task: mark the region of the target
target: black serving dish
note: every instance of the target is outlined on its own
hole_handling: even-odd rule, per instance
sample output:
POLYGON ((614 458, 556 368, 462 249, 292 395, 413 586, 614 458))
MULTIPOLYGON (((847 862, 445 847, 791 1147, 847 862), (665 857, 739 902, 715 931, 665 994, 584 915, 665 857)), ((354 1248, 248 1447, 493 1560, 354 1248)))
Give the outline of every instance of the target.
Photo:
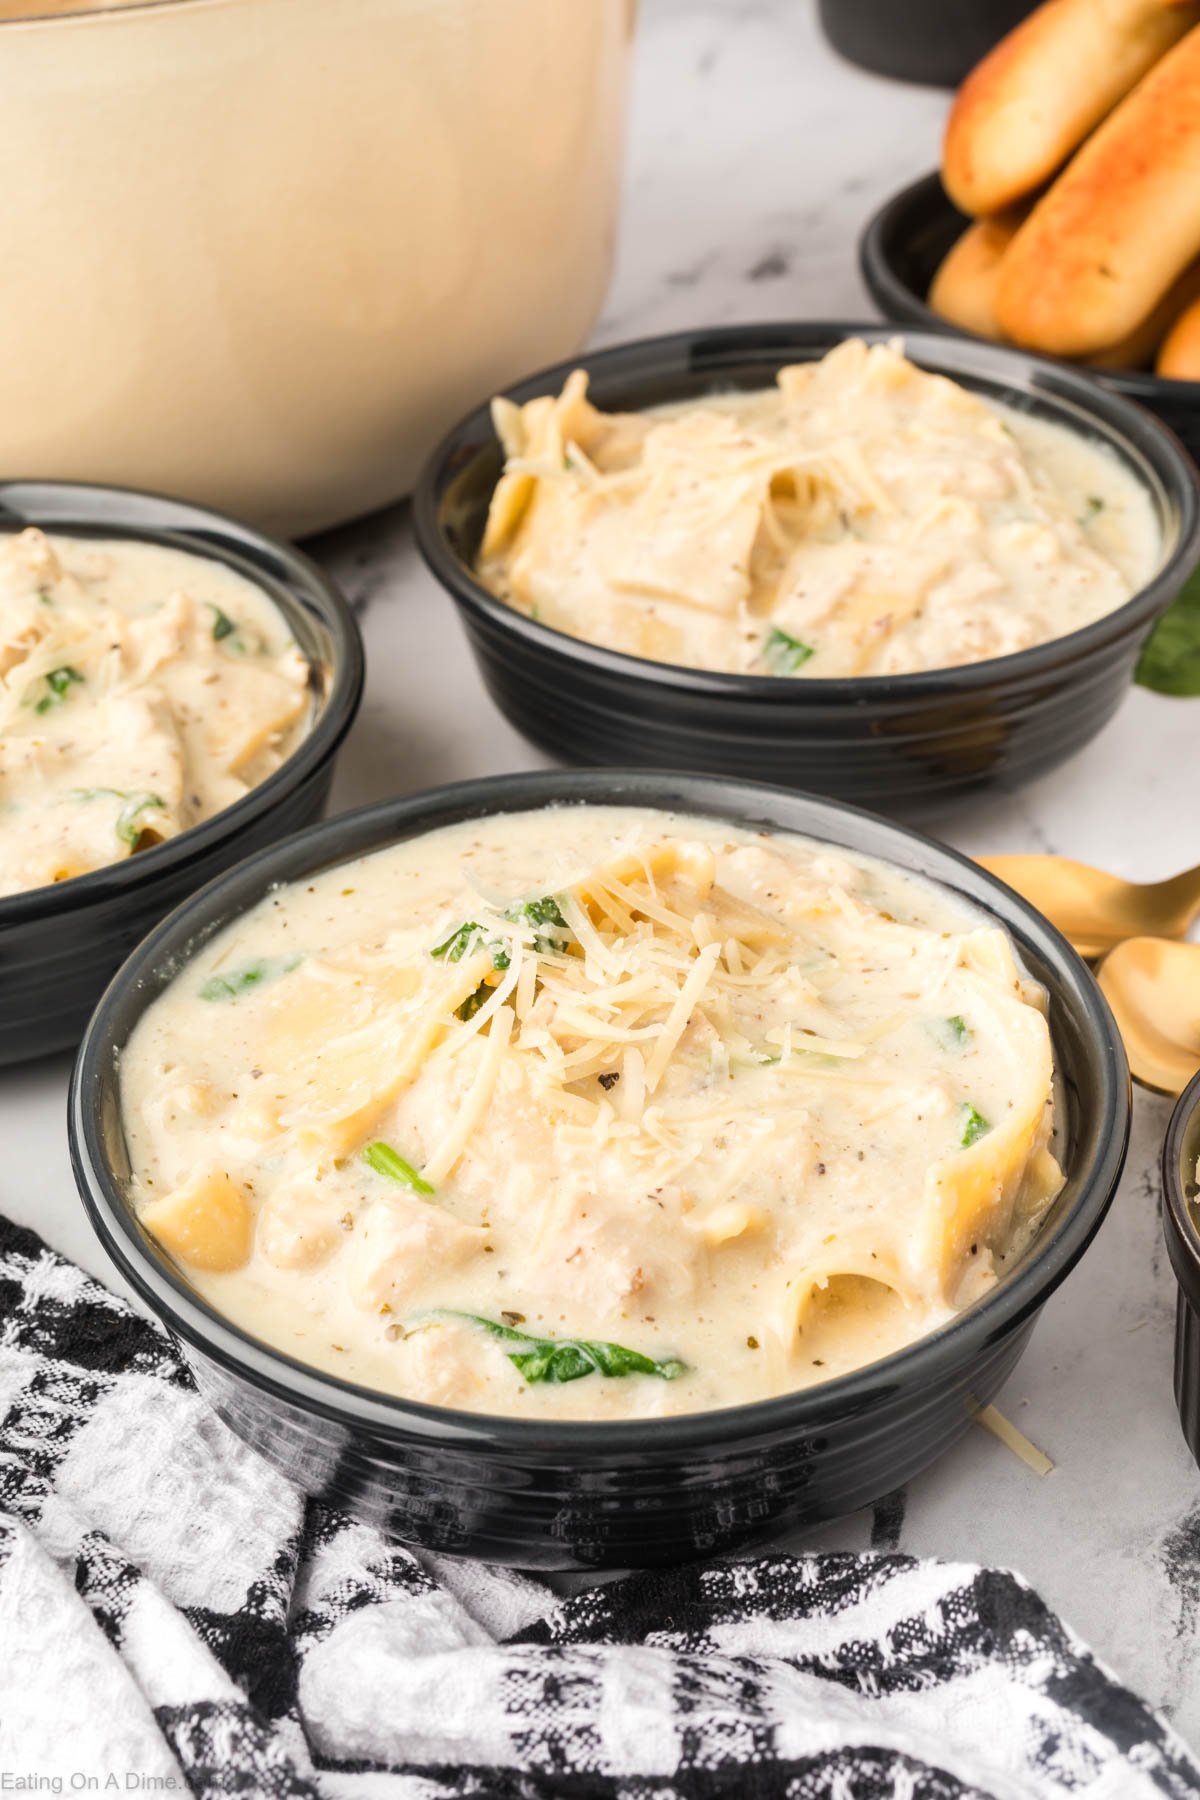
MULTIPOLYGON (((936 171, 899 192, 871 218, 859 242, 860 271, 871 294, 886 318, 923 330, 936 331, 978 345, 986 341, 958 329, 935 313, 925 301, 937 267, 970 220, 951 203, 936 171)), ((1200 382, 1170 380, 1148 371, 1108 370, 1056 361, 1051 366, 1089 375, 1111 393, 1150 409, 1178 436, 1193 458, 1200 461, 1200 382)))
MULTIPOLYGON (((471 573, 503 454, 484 404, 447 436, 422 472, 414 498, 414 526, 423 558, 457 604, 489 692, 510 721, 529 738, 565 761, 598 764, 618 761, 779 782, 909 815, 978 787, 1015 788, 1074 754, 1102 727, 1124 697, 1142 640, 1200 558, 1198 475, 1174 439, 1148 415, 1074 371, 1008 350, 938 333, 908 336, 912 360, 988 396, 1081 431, 1118 454, 1150 491, 1163 534, 1163 561, 1155 578, 1124 606, 1089 627, 1019 654, 924 674, 810 680, 699 671, 602 649, 527 618, 488 594, 471 573)), ((637 409, 726 389, 768 386, 784 363, 817 359, 850 334, 875 342, 895 334, 878 326, 782 323, 686 332, 585 355, 532 377, 506 391, 516 403, 559 391, 571 367, 587 369, 592 399, 604 409, 637 409)))
POLYGON ((1167 1129, 1162 1158, 1163 1228, 1170 1260, 1178 1282, 1174 1362, 1174 1390, 1183 1434, 1194 1459, 1200 1464, 1200 1220, 1197 1170, 1200 1159, 1200 1074, 1196 1075, 1180 1095, 1167 1129))
POLYGON ((651 1565, 734 1548, 798 1524, 859 1509, 906 1480, 948 1448, 1002 1385, 1024 1349, 1041 1306, 1087 1247, 1112 1198, 1124 1162, 1129 1122, 1129 1077, 1116 1028, 1094 980, 1063 938, 1020 897, 955 852, 873 816, 784 790, 683 775, 593 771, 511 775, 467 783, 344 815, 256 855, 185 904, 141 945, 109 987, 88 1029, 77 1059, 70 1101, 70 1143, 75 1176, 92 1224, 123 1276, 178 1340, 202 1392, 231 1427, 302 1487, 426 1549, 541 1569, 651 1565), (138 1021, 198 946, 259 901, 273 887, 448 823, 551 804, 589 802, 663 807, 800 832, 881 858, 950 888, 1008 927, 1028 968, 1048 989, 1063 1117, 1060 1153, 1067 1183, 1025 1257, 983 1301, 922 1341, 874 1365, 806 1391, 729 1410, 625 1423, 540 1422, 447 1410, 383 1395, 306 1367, 224 1320, 198 1296, 136 1220, 127 1203, 129 1164, 120 1111, 120 1055, 138 1021))
POLYGON ((877 74, 904 81, 955 87, 987 52, 1031 11, 1034 0, 911 0, 900 6, 896 0, 820 0, 819 11, 822 28, 831 45, 846 59, 877 74))
POLYGON ((226 517, 170 498, 116 488, 59 482, 0 481, 0 532, 33 524, 63 535, 134 539, 186 551, 226 564, 264 589, 286 619, 311 666, 312 728, 288 760, 260 786, 213 818, 135 857, 54 885, 0 898, 0 1064, 22 1061, 77 1043, 97 999, 117 967, 148 930, 197 888, 245 855, 318 818, 325 806, 337 752, 357 711, 363 683, 363 653, 358 628, 343 598, 306 556, 226 517))

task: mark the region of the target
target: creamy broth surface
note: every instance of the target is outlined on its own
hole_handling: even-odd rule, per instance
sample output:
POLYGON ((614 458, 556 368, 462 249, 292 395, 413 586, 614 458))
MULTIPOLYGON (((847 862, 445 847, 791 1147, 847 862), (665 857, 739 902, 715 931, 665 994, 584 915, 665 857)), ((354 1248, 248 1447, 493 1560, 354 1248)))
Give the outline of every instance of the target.
POLYGON ((455 1408, 536 1417, 637 1417, 726 1406, 807 1386, 874 1359, 930 1331, 988 1289, 1027 1241, 1062 1180, 1052 1153, 1052 1050, 1041 994, 1018 968, 1007 936, 945 893, 898 871, 800 838, 643 809, 576 806, 536 810, 443 829, 281 888, 202 948, 142 1017, 121 1060, 121 1094, 137 1213, 216 1310, 299 1360, 368 1386, 455 1408))
POLYGON ((895 346, 847 340, 820 361, 784 368, 770 390, 720 394, 635 414, 605 414, 590 405, 585 374, 573 373, 559 396, 492 406, 507 460, 489 514, 476 572, 484 585, 516 610, 578 638, 649 659, 710 670, 809 678, 903 674, 969 663, 1020 651, 1079 629, 1119 607, 1153 575, 1161 551, 1150 494, 1111 452, 1071 430, 983 400, 946 378, 920 371, 895 346))
POLYGON ((279 766, 303 735, 310 710, 309 667, 278 610, 261 588, 221 563, 151 543, 52 536, 30 529, 0 539, 0 896, 49 885, 117 862, 202 822, 251 791, 279 766))

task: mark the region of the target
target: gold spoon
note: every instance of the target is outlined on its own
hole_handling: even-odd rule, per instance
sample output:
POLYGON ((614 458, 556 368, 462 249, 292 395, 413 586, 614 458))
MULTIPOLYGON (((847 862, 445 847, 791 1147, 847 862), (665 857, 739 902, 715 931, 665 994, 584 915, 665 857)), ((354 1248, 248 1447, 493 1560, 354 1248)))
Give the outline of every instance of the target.
POLYGON ((1091 958, 1101 956, 1130 937, 1181 938, 1200 912, 1200 866, 1166 880, 1147 884, 1132 883, 1081 863, 1051 855, 1002 855, 978 858, 979 863, 1029 900, 1066 936, 1081 955, 1091 958))
POLYGON ((1176 1095, 1200 1069, 1200 944, 1180 943, 1157 937, 1132 937, 1115 947, 1100 965, 1096 975, 1119 1027, 1134 1078, 1149 1088, 1176 1095))

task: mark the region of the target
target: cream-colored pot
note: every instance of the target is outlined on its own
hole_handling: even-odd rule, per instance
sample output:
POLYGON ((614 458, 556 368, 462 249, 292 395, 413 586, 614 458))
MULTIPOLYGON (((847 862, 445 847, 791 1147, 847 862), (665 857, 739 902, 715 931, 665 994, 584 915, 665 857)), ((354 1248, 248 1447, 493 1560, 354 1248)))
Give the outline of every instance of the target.
POLYGON ((8 476, 76 478, 169 490, 296 536, 402 495, 440 430, 489 391, 580 346, 603 300, 615 235, 633 0, 175 0, 91 7, 83 0, 0 0, 0 218, 5 264, 0 296, 0 469, 8 476))

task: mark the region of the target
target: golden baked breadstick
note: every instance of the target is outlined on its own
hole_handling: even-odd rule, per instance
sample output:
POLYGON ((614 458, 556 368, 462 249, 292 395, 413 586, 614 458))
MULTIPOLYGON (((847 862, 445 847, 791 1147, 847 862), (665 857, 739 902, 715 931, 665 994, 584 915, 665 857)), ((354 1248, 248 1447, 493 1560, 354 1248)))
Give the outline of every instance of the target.
POLYGON ((1156 363, 1156 372, 1160 375, 1179 380, 1200 380, 1200 298, 1197 298, 1181 312, 1161 345, 1156 363))
POLYGON ((974 222, 961 234, 939 266, 929 290, 928 303, 933 310, 960 329, 994 340, 1002 335, 995 317, 994 298, 1001 259, 1027 213, 1027 209, 1017 208, 974 222))
POLYGON ((996 313, 1002 331, 1016 343, 1045 353, 1089 359, 1133 333, 1200 252, 1200 30, 1198 26, 1158 63, 1076 155, 1064 173, 1039 202, 1006 251, 996 290, 996 313))
POLYGON ((1200 6, 1160 0, 1047 0, 978 64, 961 87, 950 114, 943 147, 943 182, 959 208, 975 215, 998 212, 1032 193, 1052 177, 1092 130, 1200 17, 1200 6))
MULTIPOLYGON (((956 241, 940 265, 929 290, 928 303, 935 312, 960 329, 989 339, 1005 341, 995 314, 995 293, 1003 256, 1030 209, 1016 206, 999 215, 973 222, 956 241)), ((1150 368, 1171 329, 1195 300, 1195 356, 1187 350, 1189 374, 1175 370, 1182 378, 1191 378, 1190 369, 1195 367, 1200 378, 1200 262, 1189 267, 1152 311, 1129 335, 1089 359, 1096 366, 1110 370, 1150 368)), ((1180 346, 1188 341, 1181 331, 1180 346)))
POLYGON ((1106 369, 1146 369, 1152 366, 1168 332, 1180 315, 1195 299, 1200 298, 1200 264, 1193 264, 1172 286, 1143 322, 1128 336, 1112 346, 1093 355, 1089 360, 1092 365, 1106 369))

